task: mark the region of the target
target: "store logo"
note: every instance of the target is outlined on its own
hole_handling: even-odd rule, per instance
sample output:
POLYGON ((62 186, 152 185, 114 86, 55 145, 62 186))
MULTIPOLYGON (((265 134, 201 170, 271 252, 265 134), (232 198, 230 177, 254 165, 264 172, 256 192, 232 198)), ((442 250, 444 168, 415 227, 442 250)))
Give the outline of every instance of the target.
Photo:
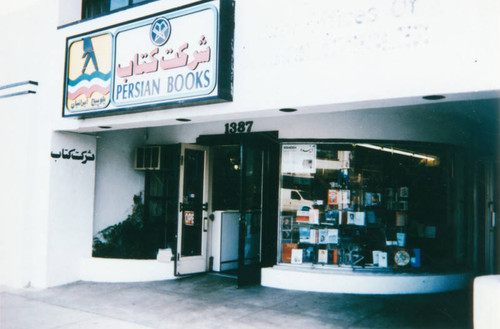
POLYGON ((153 44, 157 46, 161 46, 165 44, 168 40, 170 36, 171 31, 171 27, 170 23, 165 17, 160 17, 155 19, 151 25, 150 32, 150 38, 153 44))
POLYGON ((66 86, 66 107, 68 111, 83 111, 104 108, 109 104, 110 100, 111 67, 112 45, 112 36, 108 33, 90 37, 85 37, 72 43, 69 48, 68 55, 68 64, 66 86))

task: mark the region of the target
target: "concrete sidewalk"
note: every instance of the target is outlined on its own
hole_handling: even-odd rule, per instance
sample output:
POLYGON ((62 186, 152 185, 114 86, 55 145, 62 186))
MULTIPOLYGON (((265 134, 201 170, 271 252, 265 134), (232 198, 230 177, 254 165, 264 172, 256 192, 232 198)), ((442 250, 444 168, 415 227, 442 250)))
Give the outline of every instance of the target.
POLYGON ((141 329, 148 328, 377 328, 472 328, 470 293, 465 291, 443 294, 399 296, 374 296, 314 293, 279 290, 257 286, 237 289, 235 279, 211 275, 199 275, 172 281, 118 284, 81 282, 43 290, 29 289, 12 290, 4 289, 0 296, 0 329, 107 328, 141 329))

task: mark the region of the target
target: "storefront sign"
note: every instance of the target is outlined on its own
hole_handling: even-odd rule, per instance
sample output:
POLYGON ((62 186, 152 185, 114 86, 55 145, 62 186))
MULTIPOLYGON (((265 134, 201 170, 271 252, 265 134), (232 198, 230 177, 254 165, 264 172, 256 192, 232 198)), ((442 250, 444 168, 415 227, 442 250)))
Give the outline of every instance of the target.
POLYGON ((201 4, 159 14, 122 25, 67 39, 67 52, 64 107, 63 116, 79 116, 116 111, 173 107, 189 102, 206 103, 231 99, 231 55, 232 23, 232 11, 225 7, 228 2, 224 0, 224 7, 220 1, 208 1, 201 4))
POLYGON ((56 163, 58 159, 67 160, 72 160, 81 161, 82 164, 85 164, 90 161, 94 161, 95 159, 95 154, 90 150, 79 151, 75 148, 70 149, 68 148, 62 148, 56 152, 52 151, 51 154, 51 159, 52 157, 56 163))

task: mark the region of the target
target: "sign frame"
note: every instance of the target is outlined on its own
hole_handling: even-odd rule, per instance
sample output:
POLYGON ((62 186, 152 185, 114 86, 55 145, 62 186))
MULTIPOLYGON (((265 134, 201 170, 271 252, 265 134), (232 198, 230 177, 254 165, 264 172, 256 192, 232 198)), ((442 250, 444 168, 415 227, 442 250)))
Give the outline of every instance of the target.
MULTIPOLYGON (((234 0, 208 0, 159 12, 146 16, 72 36, 66 37, 66 51, 62 111, 62 117, 77 117, 77 118, 123 114, 155 110, 159 110, 232 101, 233 79, 234 6, 234 0), (198 60, 199 67, 209 67, 213 72, 206 69, 211 75, 209 80, 213 79, 213 86, 207 86, 206 90, 189 94, 170 97, 160 95, 151 99, 145 99, 141 101, 121 102, 116 100, 116 92, 118 79, 123 80, 118 76, 117 67, 124 63, 117 63, 117 39, 121 33, 126 33, 142 27, 147 27, 161 17, 173 20, 178 18, 188 20, 190 15, 196 15, 205 11, 212 11, 215 18, 213 33, 215 39, 204 48, 208 50, 211 57, 209 61, 198 60), (111 47, 98 47, 94 45, 107 44, 100 39, 105 39, 111 37, 111 47), (99 72, 98 64, 105 63, 104 68, 109 68, 109 72, 99 72), (104 52, 109 57, 109 66, 106 60, 102 60, 104 52), (87 88, 86 93, 82 93, 82 87, 87 88), (210 54, 210 48, 215 49, 210 54), (77 106, 82 107, 79 111, 77 106), (86 71, 87 67, 91 69, 86 71)), ((179 57, 181 52, 180 46, 175 53, 168 57, 169 53, 155 54, 156 63, 159 59, 179 57)), ((151 76, 157 74, 158 84, 166 77, 167 71, 162 72, 157 63, 157 72, 152 72, 151 76)), ((200 74, 195 71, 197 63, 189 68, 196 74, 196 87, 200 87, 200 74)), ((204 52, 194 50, 187 56, 191 58, 204 52)), ((193 79, 195 75, 188 72, 184 77, 193 79)), ((199 45, 205 46, 207 42, 203 43, 203 34, 199 45)), ((177 66, 176 70, 189 69, 177 66)), ((164 44, 169 45, 167 36, 164 44)), ((136 56, 134 64, 139 63, 136 56)), ((170 87, 173 79, 169 77, 170 87)), ((197 32, 188 31, 192 34, 197 32)))

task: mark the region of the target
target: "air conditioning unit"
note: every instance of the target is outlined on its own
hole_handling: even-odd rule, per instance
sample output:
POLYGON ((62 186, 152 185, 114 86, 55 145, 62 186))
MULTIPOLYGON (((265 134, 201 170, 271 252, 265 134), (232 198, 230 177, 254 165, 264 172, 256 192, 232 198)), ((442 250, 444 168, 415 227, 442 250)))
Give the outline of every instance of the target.
POLYGON ((135 170, 160 170, 161 166, 161 160, 162 146, 144 146, 142 147, 136 148, 135 153, 135 170))

